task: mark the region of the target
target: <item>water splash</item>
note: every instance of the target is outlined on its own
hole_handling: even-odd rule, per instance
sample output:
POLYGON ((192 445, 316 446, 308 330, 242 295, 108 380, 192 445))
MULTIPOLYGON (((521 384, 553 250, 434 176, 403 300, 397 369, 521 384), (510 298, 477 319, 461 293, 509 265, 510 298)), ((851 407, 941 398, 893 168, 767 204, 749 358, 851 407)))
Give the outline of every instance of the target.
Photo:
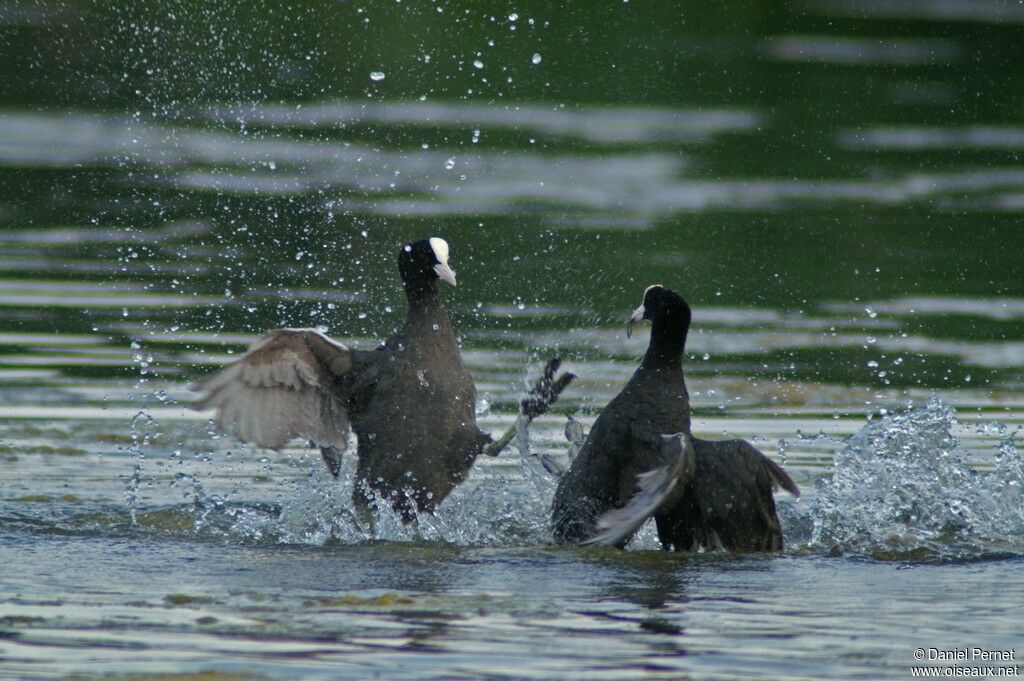
MULTIPOLYGON (((526 546, 548 542, 547 514, 550 495, 547 490, 509 483, 505 476, 483 476, 459 487, 442 503, 433 515, 421 514, 416 523, 406 525, 388 503, 378 503, 371 516, 363 516, 354 510, 352 495, 357 480, 354 467, 344 468, 337 481, 314 467, 305 481, 298 485, 293 496, 276 510, 246 505, 223 506, 221 521, 215 524, 223 535, 250 541, 321 545, 328 543, 356 544, 369 541, 436 542, 464 545, 526 546)), ((526 457, 522 457, 524 469, 536 465, 526 457)), ((207 515, 207 530, 212 530, 207 515)))
MULTIPOLYGON (((935 398, 926 404, 870 422, 840 447, 830 472, 799 502, 781 496, 777 502, 790 553, 826 553, 884 560, 970 560, 1024 553, 1024 452, 1019 445, 1021 427, 994 424, 977 426, 988 441, 994 433, 1000 439, 994 449, 975 451, 952 434, 965 430, 951 409, 935 398)), ((422 516, 415 525, 406 525, 387 503, 370 518, 357 514, 351 498, 356 479, 354 455, 345 458, 340 479, 330 478, 317 457, 302 455, 294 462, 308 473, 290 481, 279 480, 270 488, 276 501, 258 501, 249 490, 204 490, 208 475, 225 463, 209 457, 177 463, 164 472, 177 472, 169 487, 182 489, 185 504, 140 506, 130 501, 128 509, 78 515, 63 528, 69 531, 108 531, 113 527, 129 532, 152 532, 258 544, 357 544, 374 541, 429 542, 467 546, 533 546, 551 543, 547 517, 557 478, 545 469, 541 456, 556 454, 560 435, 550 430, 532 434, 520 423, 513 447, 497 459, 480 460, 469 478, 444 501, 433 516, 422 516)), ((654 527, 648 524, 638 534, 629 548, 655 550, 659 545, 654 527)), ((136 424, 138 434, 133 459, 142 466, 138 450, 148 449, 144 431, 157 427, 143 414, 136 424)), ((137 469, 131 489, 137 495, 142 484, 150 491, 154 482, 137 469)), ((260 470, 269 481, 277 469, 269 459, 260 470)), ((581 441, 585 434, 582 424, 575 425, 572 439, 581 441)))
POLYGON ((1024 507, 1021 487, 1024 482, 1024 453, 1014 443, 1016 432, 1008 433, 1004 427, 993 470, 981 471, 969 464, 967 453, 951 432, 956 424, 953 410, 934 397, 927 404, 871 423, 849 439, 835 457, 833 475, 820 481, 806 515, 811 525, 808 547, 886 559, 919 558, 961 559, 1024 550, 1024 507))
MULTIPOLYGON (((829 552, 887 560, 973 559, 1024 551, 1024 453, 1015 442, 1019 431, 996 425, 1002 437, 990 470, 978 470, 968 462, 968 453, 951 433, 957 424, 953 410, 934 398, 926 404, 868 424, 848 440, 835 457, 832 475, 819 481, 814 496, 801 502, 779 499, 779 508, 790 547, 798 552, 829 552)), ((288 543, 356 543, 375 540, 404 541, 436 541, 460 545, 521 546, 551 543, 547 515, 557 479, 545 470, 529 440, 529 431, 520 423, 514 443, 519 455, 515 466, 491 475, 476 475, 454 491, 433 516, 423 516, 416 525, 408 526, 385 503, 370 522, 358 519, 352 511, 351 497, 356 471, 348 469, 337 482, 315 467, 305 485, 276 513, 239 505, 228 510, 232 522, 221 524, 228 535, 259 541, 268 539, 288 543)), ((648 524, 633 538, 630 549, 657 549, 659 545, 653 524, 648 524)))
MULTIPOLYGON (((139 499, 146 463, 146 452, 151 443, 152 436, 159 434, 157 421, 148 414, 146 410, 142 408, 131 419, 129 432, 130 444, 127 448, 127 452, 132 456, 133 461, 132 474, 127 478, 123 493, 131 524, 137 526, 137 514, 139 510, 139 499)), ((141 378, 139 384, 143 384, 141 378)))
POLYGON ((519 418, 514 444, 520 455, 502 464, 496 474, 475 469, 471 479, 458 487, 439 506, 434 514, 421 514, 416 522, 407 525, 387 501, 378 500, 372 513, 357 512, 352 500, 357 481, 354 455, 344 458, 340 478, 334 479, 314 463, 305 479, 298 481, 279 506, 209 503, 197 494, 193 505, 188 511, 193 519, 195 532, 255 542, 322 545, 329 543, 356 544, 369 541, 438 542, 460 545, 527 546, 550 542, 547 513, 555 482, 530 450, 526 418, 519 418))

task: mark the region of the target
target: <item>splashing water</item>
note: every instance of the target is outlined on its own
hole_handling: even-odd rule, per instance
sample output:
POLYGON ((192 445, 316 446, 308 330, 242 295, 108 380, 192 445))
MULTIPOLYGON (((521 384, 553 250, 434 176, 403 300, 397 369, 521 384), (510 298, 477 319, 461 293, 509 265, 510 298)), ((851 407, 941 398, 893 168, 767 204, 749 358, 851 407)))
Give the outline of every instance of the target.
MULTIPOLYGON (((832 473, 818 481, 814 493, 796 503, 783 496, 777 500, 788 548, 799 553, 827 552, 885 560, 965 560, 1024 553, 1024 454, 1015 441, 1019 431, 996 425, 1001 440, 993 456, 977 460, 993 464, 980 470, 971 464, 968 452, 952 432, 958 425, 953 411, 935 397, 925 405, 869 423, 849 439, 835 456, 832 473)), ((388 503, 380 503, 372 518, 360 516, 353 507, 352 493, 356 483, 355 456, 345 456, 340 479, 330 478, 316 457, 311 457, 309 473, 278 493, 276 502, 265 503, 206 494, 200 478, 179 473, 190 503, 181 506, 140 509, 129 503, 130 525, 141 531, 178 532, 245 542, 324 545, 330 543, 357 544, 369 541, 434 542, 466 546, 534 546, 551 542, 547 515, 558 477, 545 470, 542 457, 551 449, 550 434, 532 436, 524 418, 518 421, 513 450, 496 460, 478 463, 468 481, 455 489, 433 515, 422 515, 415 524, 406 525, 388 503)), ((654 524, 647 523, 630 543, 631 550, 659 548, 654 524)), ((586 437, 581 425, 572 428, 576 441, 586 437)), ((128 489, 137 494, 141 471, 136 471, 136 483, 128 489)), ((91 513, 82 523, 97 521, 91 513)))
MULTIPOLYGON (((547 542, 547 515, 550 493, 539 484, 513 484, 503 475, 486 477, 460 486, 441 504, 433 515, 421 514, 416 523, 406 525, 388 503, 379 503, 371 518, 359 516, 353 509, 352 493, 356 485, 354 465, 344 470, 337 481, 314 467, 305 483, 298 486, 292 499, 284 503, 277 512, 245 505, 225 509, 226 521, 220 524, 225 534, 256 541, 320 545, 333 542, 351 544, 373 541, 427 541, 466 545, 526 546, 547 542)), ((524 456, 522 468, 529 469, 532 464, 524 456)), ((529 479, 528 469, 523 471, 529 479)))
POLYGON ((130 445, 127 450, 133 455, 133 463, 132 474, 126 479, 126 483, 123 493, 128 511, 131 524, 136 526, 139 507, 139 494, 143 481, 143 477, 146 461, 146 451, 150 444, 151 437, 157 432, 158 424, 144 409, 137 412, 133 417, 130 423, 130 445))
POLYGON ((849 439, 835 458, 833 475, 820 481, 808 510, 811 523, 810 547, 887 559, 918 558, 962 559, 1024 550, 1024 455, 1014 442, 1015 433, 1004 434, 995 457, 996 466, 990 471, 980 471, 971 466, 959 441, 951 433, 956 423, 953 411, 935 397, 926 404, 869 424, 849 439))
POLYGON ((276 508, 243 504, 215 506, 217 517, 210 518, 210 504, 200 503, 199 496, 191 513, 199 531, 201 513, 203 530, 248 541, 322 545, 328 543, 354 544, 369 541, 429 541, 464 545, 525 546, 548 542, 547 514, 554 482, 530 452, 526 418, 519 417, 513 442, 520 455, 510 471, 506 468, 496 475, 474 475, 470 481, 458 487, 439 506, 434 514, 420 514, 416 522, 407 525, 389 503, 379 500, 370 518, 354 511, 352 496, 357 483, 355 456, 345 457, 339 479, 329 477, 319 465, 314 465, 306 479, 297 484, 289 499, 276 508))

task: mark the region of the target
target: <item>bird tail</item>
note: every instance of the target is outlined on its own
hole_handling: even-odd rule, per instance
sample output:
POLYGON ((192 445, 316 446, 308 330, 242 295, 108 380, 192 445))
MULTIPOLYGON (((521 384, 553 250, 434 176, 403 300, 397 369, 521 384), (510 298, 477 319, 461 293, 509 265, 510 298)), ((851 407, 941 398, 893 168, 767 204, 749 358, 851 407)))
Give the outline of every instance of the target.
POLYGON ((773 483, 776 488, 780 487, 796 497, 800 497, 800 491, 797 485, 783 468, 769 458, 764 457, 765 464, 773 483))

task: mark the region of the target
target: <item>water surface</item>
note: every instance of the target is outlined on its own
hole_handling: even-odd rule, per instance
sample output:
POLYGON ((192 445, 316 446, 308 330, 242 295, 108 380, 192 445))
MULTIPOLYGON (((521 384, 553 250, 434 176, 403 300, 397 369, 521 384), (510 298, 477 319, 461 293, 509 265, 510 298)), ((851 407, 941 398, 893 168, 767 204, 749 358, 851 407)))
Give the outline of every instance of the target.
POLYGON ((1003 2, 817 3, 630 3, 576 10, 535 3, 485 11, 470 3, 380 5, 150 2, 131 8, 70 3, 0 6, 0 366, 0 675, 16 678, 212 672, 249 678, 907 678, 916 647, 1018 649, 1024 522, 1024 286, 1019 215, 1024 208, 1021 13, 1003 2), (346 342, 369 347, 400 324, 404 308, 393 261, 401 243, 435 234, 449 240, 460 286, 445 293, 479 392, 482 428, 498 433, 514 421, 517 400, 542 359, 558 352, 579 376, 555 412, 531 427, 528 448, 478 463, 469 481, 416 529, 384 515, 368 528, 350 512, 352 457, 338 483, 300 443, 280 454, 251 450, 217 434, 189 405, 191 381, 238 355, 263 330, 281 325, 322 327, 346 342), (626 552, 555 547, 548 541, 546 513, 555 484, 535 455, 566 458, 565 415, 587 424, 629 378, 647 337, 624 338, 624 319, 656 281, 682 291, 695 308, 686 366, 698 436, 746 438, 784 465, 805 491, 800 500, 778 496, 788 547, 777 556, 665 555, 647 526, 626 552))

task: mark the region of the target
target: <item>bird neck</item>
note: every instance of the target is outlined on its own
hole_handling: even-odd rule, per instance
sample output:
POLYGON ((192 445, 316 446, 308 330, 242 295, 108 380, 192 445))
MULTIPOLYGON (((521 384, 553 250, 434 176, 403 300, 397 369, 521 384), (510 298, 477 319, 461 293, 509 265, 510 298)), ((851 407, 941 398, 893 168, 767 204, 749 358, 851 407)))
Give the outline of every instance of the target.
POLYGON ((662 368, 682 370, 682 360, 688 329, 684 326, 671 324, 668 320, 654 320, 649 345, 641 366, 649 368, 662 368))
POLYGON ((415 305, 419 306, 440 304, 440 298, 437 284, 437 280, 430 280, 416 279, 404 282, 404 287, 407 298, 411 307, 415 305))
POLYGON ((411 322, 417 319, 432 318, 436 323, 449 326, 450 322, 435 280, 427 282, 406 282, 405 287, 408 303, 408 311, 407 320, 411 322))

